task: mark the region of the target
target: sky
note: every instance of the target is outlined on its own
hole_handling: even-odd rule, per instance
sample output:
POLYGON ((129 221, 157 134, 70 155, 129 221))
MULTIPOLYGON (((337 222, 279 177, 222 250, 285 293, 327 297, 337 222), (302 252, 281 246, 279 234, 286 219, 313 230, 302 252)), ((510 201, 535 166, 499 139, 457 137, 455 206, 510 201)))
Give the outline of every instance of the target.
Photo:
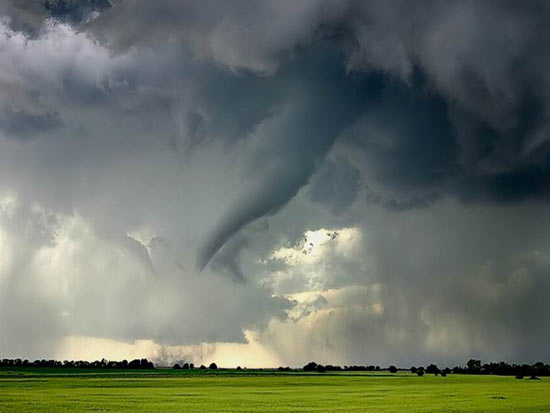
POLYGON ((547 362, 550 333, 550 222, 547 218, 550 199, 550 8, 548 1, 312 0, 249 1, 121 0, 3 0, 0 4, 0 358, 117 359, 143 357, 165 365, 179 361, 250 367, 302 366, 308 362, 375 365, 463 364, 471 357, 486 361, 547 362))

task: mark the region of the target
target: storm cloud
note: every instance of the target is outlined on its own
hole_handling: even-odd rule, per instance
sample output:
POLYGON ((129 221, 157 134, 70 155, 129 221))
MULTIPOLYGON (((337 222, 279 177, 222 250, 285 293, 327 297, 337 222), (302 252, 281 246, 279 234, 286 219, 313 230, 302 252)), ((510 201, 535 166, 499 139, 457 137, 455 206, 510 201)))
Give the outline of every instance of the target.
POLYGON ((71 340, 110 340, 120 345, 149 339, 174 357, 206 358, 197 346, 207 342, 212 361, 233 345, 243 363, 253 347, 259 364, 304 362, 311 358, 327 363, 454 362, 472 356, 530 361, 543 357, 550 316, 543 303, 549 289, 547 204, 549 200, 550 60, 547 1, 483 1, 235 1, 7 0, 0 7, 0 352, 10 356, 64 355, 71 340))

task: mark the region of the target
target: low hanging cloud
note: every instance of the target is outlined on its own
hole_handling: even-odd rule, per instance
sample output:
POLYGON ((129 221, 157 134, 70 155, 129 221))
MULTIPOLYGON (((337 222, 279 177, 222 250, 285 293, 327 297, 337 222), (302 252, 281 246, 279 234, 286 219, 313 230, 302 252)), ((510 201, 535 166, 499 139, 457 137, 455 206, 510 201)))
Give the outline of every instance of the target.
POLYGON ((550 88, 547 20, 550 10, 546 2, 331 1, 209 1, 6 0, 0 6, 0 292, 0 352, 16 356, 71 353, 67 345, 86 338, 113 350, 113 343, 153 343, 138 350, 157 354, 162 348, 197 359, 200 343, 208 342, 211 359, 234 348, 244 356, 253 345, 256 362, 300 363, 319 357, 325 362, 453 361, 474 355, 522 360, 542 357, 549 318, 541 299, 547 291, 549 231, 544 219, 549 194, 548 149, 550 88))

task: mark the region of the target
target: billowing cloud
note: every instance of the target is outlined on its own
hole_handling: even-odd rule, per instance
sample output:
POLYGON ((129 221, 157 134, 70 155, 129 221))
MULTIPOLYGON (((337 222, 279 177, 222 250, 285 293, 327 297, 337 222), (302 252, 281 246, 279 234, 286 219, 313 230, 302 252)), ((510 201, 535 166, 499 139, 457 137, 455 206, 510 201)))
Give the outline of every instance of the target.
POLYGON ((96 354, 145 354, 167 362, 184 358, 264 365, 274 363, 298 365, 310 359, 331 363, 456 362, 471 356, 525 361, 543 357, 550 314, 546 309, 550 229, 544 220, 550 182, 548 148, 550 88, 547 20, 550 10, 546 2, 340 1, 207 1, 7 0, 0 7, 0 353, 10 356, 78 355, 74 348, 87 341, 96 354))

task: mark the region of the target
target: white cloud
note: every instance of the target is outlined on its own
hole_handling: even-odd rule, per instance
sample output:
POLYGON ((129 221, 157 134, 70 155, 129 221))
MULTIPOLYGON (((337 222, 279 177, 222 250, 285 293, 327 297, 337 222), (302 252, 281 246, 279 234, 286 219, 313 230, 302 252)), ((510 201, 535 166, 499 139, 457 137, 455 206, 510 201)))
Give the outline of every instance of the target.
POLYGON ((322 291, 329 288, 337 282, 335 278, 337 273, 336 267, 340 266, 340 261, 358 262, 360 258, 363 235, 359 228, 344 228, 330 229, 322 228, 317 230, 306 231, 300 242, 293 246, 282 246, 273 251, 265 263, 270 268, 274 268, 273 272, 267 276, 267 281, 276 294, 289 294, 314 291, 322 291), (283 264, 283 268, 275 269, 279 261, 283 264))

